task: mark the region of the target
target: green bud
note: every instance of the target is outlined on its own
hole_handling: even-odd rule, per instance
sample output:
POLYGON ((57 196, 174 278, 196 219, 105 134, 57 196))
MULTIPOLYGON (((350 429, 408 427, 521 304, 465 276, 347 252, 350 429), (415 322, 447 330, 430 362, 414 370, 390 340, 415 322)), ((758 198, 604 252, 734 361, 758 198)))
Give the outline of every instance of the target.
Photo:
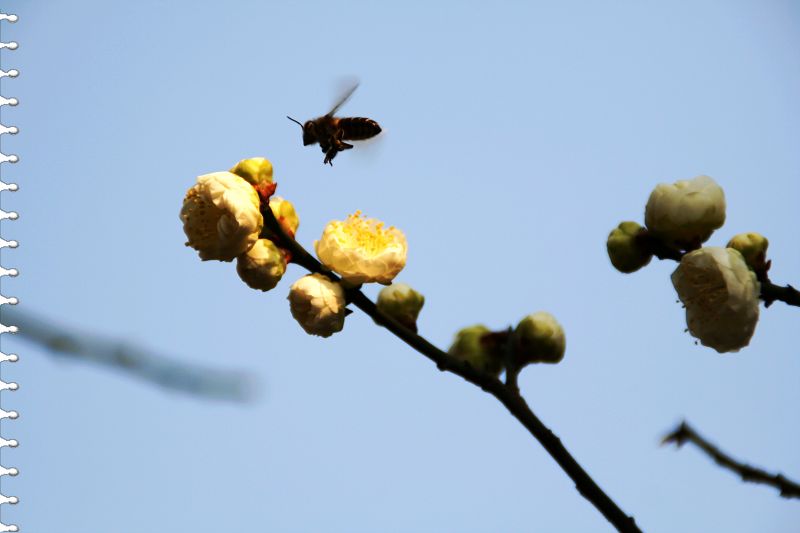
POLYGON ((395 319, 413 331, 417 331, 416 321, 425 301, 425 297, 416 291, 408 285, 403 283, 395 283, 390 286, 385 287, 380 291, 377 302, 377 306, 379 310, 395 319))
POLYGON ((502 370, 502 360, 501 355, 492 351, 489 343, 485 342, 485 337, 493 332, 483 325, 475 325, 470 327, 464 328, 457 332, 455 339, 448 351, 449 354, 459 359, 469 363, 473 368, 491 375, 498 376, 502 370))
POLYGON ((647 265, 650 261, 652 257, 652 253, 643 246, 641 239, 637 237, 645 231, 643 227, 635 222, 627 221, 619 224, 609 235, 607 242, 607 249, 609 257, 614 267, 621 272, 626 273, 631 273, 647 265))
POLYGON ((758 233, 753 232, 739 234, 735 236, 728 242, 727 247, 732 248, 740 252, 749 268, 757 272, 765 269, 766 265, 766 254, 769 242, 767 238, 758 233))
POLYGON ((239 176, 248 181, 251 185, 255 186, 265 182, 272 183, 273 179, 273 168, 271 162, 265 158, 261 157, 240 160, 234 167, 230 169, 230 172, 239 176))
POLYGON ((282 227, 285 233, 294 237, 299 226, 299 218, 293 205, 291 202, 280 197, 274 196, 270 198, 269 205, 276 219, 282 227))
POLYGON ((267 292, 276 286, 286 271, 286 260, 280 249, 271 241, 267 239, 259 239, 248 251, 237 258, 237 272, 242 280, 251 288, 267 292))
POLYGON ((563 359, 566 345, 565 335, 562 327, 550 313, 541 311, 530 315, 521 320, 514 331, 512 339, 516 357, 520 366, 530 363, 558 363, 563 359))

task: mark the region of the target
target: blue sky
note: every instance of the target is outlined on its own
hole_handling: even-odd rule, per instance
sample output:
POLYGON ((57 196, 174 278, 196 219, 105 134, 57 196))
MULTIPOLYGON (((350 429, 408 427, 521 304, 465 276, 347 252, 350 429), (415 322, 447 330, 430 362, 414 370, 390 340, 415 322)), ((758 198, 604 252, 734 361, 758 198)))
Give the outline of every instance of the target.
POLYGON ((20 154, 20 163, 2 168, 3 180, 19 182, 20 192, 3 196, 3 207, 21 212, 19 221, 3 223, 3 236, 21 241, 19 249, 3 252, 3 266, 20 268, 20 277, 3 281, 3 292, 56 322, 164 351, 188 362, 245 370, 261 383, 261 396, 250 406, 217 403, 170 393, 105 369, 58 359, 19 338, 3 338, 2 351, 20 353, 21 362, 3 368, 3 379, 20 382, 20 391, 3 395, 3 408, 20 410, 20 420, 4 423, 2 434, 22 444, 1 457, 22 474, 2 481, 2 493, 19 495, 20 505, 2 509, 2 521, 19 523, 25 531, 106 532, 175 531, 610 531, 610 527, 534 440, 490 396, 435 367, 358 312, 349 317, 344 331, 327 340, 306 336, 288 313, 287 288, 303 272, 292 266, 276 290, 260 294, 239 282, 232 264, 203 263, 186 247, 178 215, 184 193, 198 174, 227 169, 243 157, 264 156, 273 161, 279 194, 294 202, 301 220, 298 238, 309 247, 326 223, 359 209, 406 231, 409 263, 399 278, 427 296, 419 331, 442 348, 460 327, 480 322, 500 329, 537 310, 550 310, 563 325, 569 341, 563 364, 524 370, 519 383, 531 406, 606 491, 648 532, 792 531, 800 521, 800 507, 765 487, 745 485, 693 449, 659 448, 659 438, 684 417, 735 456, 800 479, 798 310, 778 303, 763 313, 750 347, 725 357, 693 343, 668 276, 676 265, 659 261, 628 277, 612 270, 605 253, 606 234, 621 220, 642 220, 647 195, 656 184, 708 173, 725 189, 729 218, 708 244, 723 245, 733 234, 756 230, 769 237, 774 282, 800 284, 797 207, 800 196, 800 11, 792 2, 436 3, 139 2, 125 4, 90 1, 5 2, 21 19, 2 28, 2 39, 20 41, 19 50, 2 52, 2 64, 23 73, 1 87, 22 103, 1 116, 21 132, 3 139, 3 151, 20 154), (343 79, 356 76, 362 85, 342 113, 375 118, 386 130, 381 140, 342 154, 327 168, 317 147, 303 147, 299 128, 284 115, 304 120, 327 112, 343 79))

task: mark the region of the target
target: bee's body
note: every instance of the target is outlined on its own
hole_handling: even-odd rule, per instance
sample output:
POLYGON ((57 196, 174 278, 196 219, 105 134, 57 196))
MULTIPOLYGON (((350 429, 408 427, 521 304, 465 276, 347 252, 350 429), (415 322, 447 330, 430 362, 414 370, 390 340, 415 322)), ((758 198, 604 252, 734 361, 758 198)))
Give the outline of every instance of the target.
POLYGON ((343 131, 343 140, 353 140, 358 141, 368 139, 380 133, 382 130, 379 124, 375 121, 371 119, 362 117, 350 117, 338 119, 338 127, 343 131))
MULTIPOLYGON (((334 114, 356 89, 357 85, 349 91, 329 113, 316 119, 307 121, 301 125, 303 129, 303 146, 319 143, 322 151, 325 155, 324 164, 332 164, 332 160, 339 152, 353 148, 352 144, 343 142, 349 140, 356 141, 369 139, 382 131, 380 125, 372 119, 359 117, 336 118, 334 114)), ((291 118, 287 117, 299 124, 299 122, 291 118)))

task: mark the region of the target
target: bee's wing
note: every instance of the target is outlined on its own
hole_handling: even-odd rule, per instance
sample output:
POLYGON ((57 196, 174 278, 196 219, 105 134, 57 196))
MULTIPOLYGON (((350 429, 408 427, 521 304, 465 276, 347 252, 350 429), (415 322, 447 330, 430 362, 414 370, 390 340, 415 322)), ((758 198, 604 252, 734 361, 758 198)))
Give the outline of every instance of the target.
POLYGON ((334 107, 325 115, 329 117, 334 115, 342 105, 344 105, 358 87, 360 82, 355 82, 343 95, 338 101, 334 107))

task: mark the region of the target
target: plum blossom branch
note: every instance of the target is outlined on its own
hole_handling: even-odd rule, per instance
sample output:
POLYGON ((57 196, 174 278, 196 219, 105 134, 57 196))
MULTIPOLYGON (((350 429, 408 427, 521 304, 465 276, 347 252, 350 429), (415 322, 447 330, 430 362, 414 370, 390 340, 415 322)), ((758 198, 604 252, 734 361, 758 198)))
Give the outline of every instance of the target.
MULTIPOLYGON (((435 363, 439 370, 452 372, 495 397, 538 441, 573 481, 579 493, 592 503, 618 531, 635 533, 640 531, 633 518, 627 515, 600 487, 574 458, 556 435, 535 415, 521 395, 516 385, 516 371, 512 371, 512 375, 506 384, 496 377, 478 370, 468 363, 441 350, 413 331, 379 309, 359 288, 355 287, 346 291, 347 300, 414 349, 435 363)), ((261 237, 272 239, 289 254, 291 261, 305 268, 312 273, 321 274, 335 281, 341 281, 338 276, 326 268, 290 235, 286 233, 272 212, 266 199, 273 191, 259 190, 261 197, 261 211, 264 221, 261 237)))
POLYGON ((662 444, 675 443, 678 448, 687 442, 691 442, 712 458, 717 464, 738 474, 743 481, 773 486, 779 490, 782 497, 789 498, 800 498, 800 484, 792 481, 780 474, 770 474, 762 470, 737 461, 725 453, 698 434, 685 420, 662 439, 662 444))

